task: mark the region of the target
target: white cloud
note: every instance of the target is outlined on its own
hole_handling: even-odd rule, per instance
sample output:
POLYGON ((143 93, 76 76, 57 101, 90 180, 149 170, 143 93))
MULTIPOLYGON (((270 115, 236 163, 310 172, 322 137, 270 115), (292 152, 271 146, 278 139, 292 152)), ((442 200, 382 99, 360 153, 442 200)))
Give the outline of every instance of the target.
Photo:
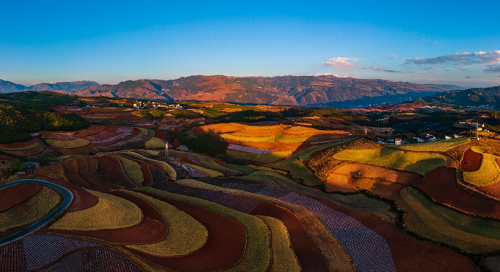
POLYGON ((407 64, 428 65, 433 65, 446 64, 450 63, 458 65, 471 65, 478 64, 495 63, 500 62, 500 50, 493 50, 495 51, 486 52, 482 51, 471 53, 467 52, 459 53, 448 55, 440 56, 432 58, 416 58, 408 59, 404 62, 407 64))
POLYGON ((323 65, 330 66, 337 68, 341 70, 349 70, 352 68, 357 67, 359 66, 351 62, 354 61, 358 61, 358 59, 356 58, 349 58, 341 57, 337 57, 335 58, 329 59, 322 63, 323 65))
POLYGON ((310 76, 326 76, 331 75, 336 77, 340 77, 336 74, 334 74, 325 72, 321 72, 319 73, 312 73, 307 75, 310 76))

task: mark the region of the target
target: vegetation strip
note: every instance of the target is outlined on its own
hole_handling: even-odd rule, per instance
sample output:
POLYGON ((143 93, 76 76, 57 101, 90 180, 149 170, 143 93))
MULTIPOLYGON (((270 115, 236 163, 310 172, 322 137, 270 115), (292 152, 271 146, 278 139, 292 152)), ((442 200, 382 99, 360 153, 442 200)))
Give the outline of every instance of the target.
POLYGON ((129 250, 132 252, 151 262, 171 270, 188 272, 222 270, 229 269, 238 263, 242 258, 245 253, 247 238, 245 228, 236 220, 216 212, 211 209, 218 210, 217 205, 209 202, 190 197, 168 193, 153 188, 145 187, 140 190, 145 194, 170 204, 185 212, 204 225, 208 231, 208 239, 204 246, 191 254, 182 257, 162 258, 148 255, 136 250, 129 250))
POLYGON ((416 152, 408 152, 390 149, 358 149, 360 150, 347 149, 339 152, 334 155, 334 158, 340 160, 352 161, 370 164, 389 168, 399 170, 403 170, 424 175, 428 172, 440 166, 445 166, 446 162, 445 158, 442 155, 416 152))
POLYGON ((410 144, 407 144, 399 146, 398 148, 411 151, 416 151, 439 152, 444 152, 448 150, 463 144, 470 142, 470 138, 459 138, 455 139, 430 142, 410 144))
POLYGON ((87 145, 91 142, 89 140, 82 138, 74 138, 76 139, 68 140, 62 140, 46 139, 45 141, 50 145, 51 145, 62 148, 69 148, 69 149, 73 148, 82 147, 87 145))
POLYGON ((52 229, 77 230, 91 230, 114 229, 119 229, 134 226, 140 223, 143 219, 142 211, 134 203, 119 197, 100 192, 87 190, 92 194, 99 198, 97 205, 85 210, 67 213, 50 227, 52 229))
POLYGON ((0 190, 0 212, 3 212, 10 208, 23 202, 31 197, 36 194, 40 190, 42 186, 38 184, 26 183, 16 185, 0 190))
POLYGON ((495 156, 490 154, 484 153, 480 168, 476 171, 471 172, 463 171, 463 177, 464 181, 472 185, 477 186, 487 186, 492 185, 500 181, 500 169, 495 156))
POLYGON ((141 168, 139 164, 133 161, 122 156, 112 154, 114 155, 110 155, 119 160, 122 165, 124 171, 127 176, 135 185, 140 186, 141 186, 144 180, 144 176, 141 170, 141 168))
POLYGON ((130 194, 142 198, 155 207, 162 215, 169 229, 168 235, 162 240, 156 243, 141 245, 126 245, 127 248, 135 249, 153 255, 163 257, 174 257, 190 254, 199 249, 207 242, 208 236, 208 231, 205 226, 186 213, 170 204, 140 193, 131 191, 126 192, 130 194))

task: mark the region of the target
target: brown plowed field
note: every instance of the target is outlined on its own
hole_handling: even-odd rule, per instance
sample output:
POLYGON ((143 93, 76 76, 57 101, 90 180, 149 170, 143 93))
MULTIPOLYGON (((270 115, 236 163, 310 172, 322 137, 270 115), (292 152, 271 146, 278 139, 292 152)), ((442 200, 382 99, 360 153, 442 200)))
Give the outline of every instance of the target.
POLYGON ((21 142, 12 143, 6 144, 0 144, 0 149, 3 148, 20 148, 28 146, 34 144, 36 141, 37 140, 33 138, 33 139, 27 141, 21 142))
POLYGON ((160 131, 156 130, 154 131, 155 133, 155 137, 160 139, 165 140, 166 138, 166 132, 164 131, 160 131))
POLYGON ((41 185, 37 184, 27 183, 23 183, 25 184, 20 184, 7 188, 0 190, 0 213, 26 200, 37 193, 41 189, 41 185))
POLYGON ((3 152, 14 156, 21 157, 28 157, 36 155, 44 151, 46 148, 44 145, 40 144, 35 147, 31 149, 25 150, 13 151, 7 150, 3 150, 3 152))
MULTIPOLYGON (((89 162, 89 158, 86 158, 80 157, 75 159, 76 160, 78 164, 79 174, 86 183, 90 185, 93 191, 94 190, 100 191, 102 192, 106 192, 110 191, 110 189, 107 185, 106 183, 101 182, 102 178, 98 177, 96 180, 95 175, 91 174, 90 166, 89 162)), ((93 166, 93 171, 96 172, 97 170, 97 161, 96 164, 91 166, 93 166)))
POLYGON ((97 157, 96 158, 99 162, 98 166, 98 170, 99 174, 105 178, 113 183, 123 186, 127 188, 135 188, 136 186, 125 174, 121 165, 120 161, 113 157, 106 155, 105 156, 97 157))
POLYGON ((98 174, 99 160, 95 157, 90 157, 88 158, 87 158, 89 170, 89 178, 93 180, 95 182, 93 183, 98 183, 107 188, 108 189, 102 192, 109 192, 110 190, 114 190, 121 189, 121 187, 105 180, 98 174))
POLYGON ((82 130, 74 136, 80 138, 96 134, 104 130, 105 126, 103 125, 93 125, 88 128, 83 130, 82 130))
POLYGON ((445 204, 462 211, 472 214, 499 219, 500 219, 500 202, 479 197, 468 193, 462 190, 457 185, 455 168, 440 167, 429 172, 424 178, 422 183, 418 187, 430 197, 440 203, 445 204))
POLYGON ((72 160, 68 160, 61 163, 64 168, 66 176, 68 177, 69 181, 70 182, 75 185, 81 187, 88 189, 95 189, 87 183, 87 181, 82 178, 79 173, 80 172, 79 165, 78 161, 75 159, 70 159, 72 160))
POLYGON ((71 212, 83 210, 88 209, 94 206, 99 202, 99 198, 88 192, 80 187, 68 182, 63 181, 59 180, 48 180, 51 182, 66 188, 71 191, 74 196, 72 203, 66 211, 71 212))
POLYGON ((143 221, 138 225, 126 228, 105 230, 91 231, 59 230, 56 231, 59 233, 87 237, 103 240, 115 244, 146 244, 158 242, 164 238, 168 233, 167 226, 161 214, 149 203, 139 198, 121 191, 115 191, 110 193, 111 194, 125 199, 137 205, 143 211, 143 221))
POLYGON ((280 220, 284 223, 288 230, 292 247, 298 259, 303 271, 329 271, 329 268, 324 257, 318 248, 308 235, 304 227, 298 218, 290 211, 282 207, 266 202, 261 202, 258 206, 251 211, 249 214, 270 216, 280 220))
POLYGON ((333 209, 344 213, 354 218, 364 225, 380 235, 384 238, 391 249, 397 271, 422 271, 431 272, 454 271, 477 271, 471 259, 448 248, 439 246, 431 243, 418 240, 398 230, 389 224, 367 213, 359 211, 354 211, 339 207, 323 199, 315 198, 316 200, 333 209))
POLYGON ((148 164, 140 160, 138 160, 122 154, 119 155, 123 157, 124 157, 138 164, 139 164, 142 173, 144 178, 142 185, 145 186, 151 185, 153 184, 153 180, 148 164))
POLYGON ((106 125, 104 129, 104 131, 112 133, 114 133, 118 130, 119 126, 115 125, 106 125))
POLYGON ((175 206, 185 212, 204 225, 208 231, 208 240, 200 249, 191 254, 185 256, 165 258, 149 255, 136 250, 128 249, 132 252, 148 261, 174 271, 199 272, 206 271, 216 271, 229 269, 238 263, 244 257, 246 246, 246 232, 243 226, 235 220, 225 216, 221 215, 210 210, 187 202, 176 200, 146 192, 140 192, 175 206))
POLYGON ((482 160, 482 154, 480 153, 475 152, 470 149, 469 149, 464 152, 464 154, 461 163, 461 170, 470 172, 479 170, 482 160))
POLYGON ((54 146, 50 146, 51 148, 52 149, 62 154, 67 155, 86 155, 98 153, 99 151, 96 145, 95 145, 91 143, 81 147, 71 148, 63 148, 54 146))
POLYGON ((16 158, 6 155, 0 154, 0 162, 3 161, 14 161, 15 159, 16 158))

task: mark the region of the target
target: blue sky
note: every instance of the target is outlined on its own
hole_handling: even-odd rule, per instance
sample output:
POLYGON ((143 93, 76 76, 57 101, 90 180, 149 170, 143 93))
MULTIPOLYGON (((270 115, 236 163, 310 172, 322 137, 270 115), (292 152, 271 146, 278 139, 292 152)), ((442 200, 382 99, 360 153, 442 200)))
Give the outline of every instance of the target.
POLYGON ((77 1, 39 0, 34 1, 3 1, 0 5, 0 79, 28 85, 44 82, 94 80, 100 83, 116 83, 129 79, 169 79, 198 74, 208 75, 221 74, 233 76, 265 76, 334 74, 340 77, 373 78, 424 83, 449 83, 467 87, 500 86, 500 15, 500 1, 272 1, 77 1))

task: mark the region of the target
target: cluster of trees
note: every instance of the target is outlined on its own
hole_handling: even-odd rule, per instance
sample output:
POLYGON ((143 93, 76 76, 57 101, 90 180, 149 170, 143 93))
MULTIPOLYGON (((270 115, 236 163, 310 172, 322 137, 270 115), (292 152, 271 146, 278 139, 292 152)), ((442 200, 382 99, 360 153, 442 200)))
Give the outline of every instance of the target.
POLYGON ((144 117, 150 120, 155 120, 163 118, 166 113, 165 111, 158 109, 144 109, 139 111, 139 114, 144 117))
POLYGON ((29 133, 43 130, 58 131, 70 131, 84 128, 89 126, 89 122, 74 113, 70 114, 60 114, 46 110, 32 109, 20 109, 8 104, 0 104, 0 143, 9 143, 28 140, 31 138, 29 133))
POLYGON ((209 134, 205 134, 194 138, 186 136, 183 131, 178 134, 179 143, 186 145, 190 149, 195 152, 207 154, 211 156, 216 156, 225 153, 228 145, 227 143, 216 137, 209 134))

